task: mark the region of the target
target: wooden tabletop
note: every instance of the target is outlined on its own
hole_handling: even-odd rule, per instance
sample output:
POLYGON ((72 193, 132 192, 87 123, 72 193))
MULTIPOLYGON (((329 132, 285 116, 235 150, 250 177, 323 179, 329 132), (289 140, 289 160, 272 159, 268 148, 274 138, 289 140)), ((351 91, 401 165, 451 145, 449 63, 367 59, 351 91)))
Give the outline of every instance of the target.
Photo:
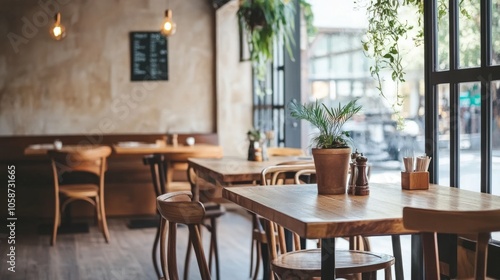
POLYGON ((242 206, 247 209, 268 219, 274 221, 306 238, 327 238, 360 235, 380 235, 413 233, 403 227, 402 218, 402 209, 406 206, 446 210, 463 211, 494 209, 500 209, 500 196, 485 194, 436 185, 431 185, 429 190, 402 190, 400 185, 394 184, 379 184, 371 183, 369 196, 337 195, 318 195, 316 185, 232 187, 223 189, 223 197, 242 206))
MULTIPOLYGON (((39 155, 46 155, 49 150, 53 150, 55 145, 51 144, 36 144, 34 145, 28 146, 24 151, 24 155, 30 155, 28 156, 39 155)), ((65 152, 82 151, 89 149, 94 149, 92 148, 100 147, 100 145, 64 145, 60 150, 65 152)))
POLYGON ((222 157, 223 151, 221 146, 208 144, 196 144, 192 146, 182 145, 173 146, 171 145, 166 145, 144 144, 146 145, 129 146, 125 146, 113 145, 113 148, 116 154, 132 155, 151 154, 196 154, 196 156, 217 157, 222 157))
POLYGON ((209 178, 217 181, 221 185, 226 185, 238 182, 259 181, 261 172, 264 168, 275 165, 298 160, 308 162, 308 163, 312 162, 312 158, 304 157, 271 157, 269 160, 260 162, 253 161, 249 161, 245 158, 239 157, 224 157, 217 159, 212 159, 190 158, 188 161, 200 177, 209 178))

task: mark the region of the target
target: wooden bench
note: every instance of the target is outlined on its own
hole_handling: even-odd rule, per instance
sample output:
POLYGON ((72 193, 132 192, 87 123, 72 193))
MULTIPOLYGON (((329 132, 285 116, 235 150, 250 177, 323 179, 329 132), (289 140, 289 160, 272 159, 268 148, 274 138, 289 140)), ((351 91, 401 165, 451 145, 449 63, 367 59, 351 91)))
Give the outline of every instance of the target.
MULTIPOLYGON (((55 135, 33 136, 0 136, 0 168, 7 171, 7 166, 14 165, 16 172, 16 217, 27 217, 51 218, 53 214, 53 182, 49 158, 44 155, 24 155, 24 149, 32 144, 53 143, 57 138, 65 145, 89 144, 110 145, 126 141, 133 141, 153 143, 161 139, 171 139, 170 135, 160 134, 112 134, 108 135, 55 135)), ((105 176, 105 199, 107 216, 129 216, 152 215, 156 214, 156 198, 153 190, 149 168, 143 164, 141 155, 117 155, 113 153, 108 159, 108 170, 105 176)), ((178 143, 185 143, 187 137, 194 137, 197 143, 218 144, 218 135, 213 133, 205 134, 178 134, 178 143)), ((92 207, 83 204, 82 207, 75 207, 72 216, 87 216, 92 217, 92 207)), ((181 171, 174 174, 174 180, 186 180, 186 171, 181 171)), ((2 208, 0 212, 0 216, 7 216, 7 208, 2 208)))

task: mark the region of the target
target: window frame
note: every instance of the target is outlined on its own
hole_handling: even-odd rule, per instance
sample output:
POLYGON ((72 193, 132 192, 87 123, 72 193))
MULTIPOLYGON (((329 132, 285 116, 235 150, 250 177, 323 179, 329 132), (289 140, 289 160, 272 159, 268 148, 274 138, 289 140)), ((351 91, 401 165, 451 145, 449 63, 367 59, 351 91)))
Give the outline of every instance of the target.
MULTIPOLYGON (((481 142, 480 150, 481 156, 481 181, 480 192, 487 193, 492 193, 492 109, 491 86, 493 81, 500 80, 500 65, 491 65, 491 20, 492 0, 480 0, 480 9, 481 63, 479 67, 465 68, 459 68, 458 44, 459 34, 458 26, 459 10, 459 0, 450 0, 448 8, 449 22, 449 33, 450 43, 449 48, 450 66, 448 70, 438 70, 437 59, 437 0, 424 1, 424 54, 425 60, 424 64, 425 92, 425 147, 426 153, 432 156, 433 160, 429 168, 431 183, 438 183, 439 166, 438 147, 438 96, 437 85, 442 84, 449 84, 450 90, 450 126, 457 126, 459 117, 459 84, 470 82, 481 82, 481 130, 480 134, 481 142)), ((450 134, 450 186, 460 188, 460 140, 459 129, 451 129, 450 134)))

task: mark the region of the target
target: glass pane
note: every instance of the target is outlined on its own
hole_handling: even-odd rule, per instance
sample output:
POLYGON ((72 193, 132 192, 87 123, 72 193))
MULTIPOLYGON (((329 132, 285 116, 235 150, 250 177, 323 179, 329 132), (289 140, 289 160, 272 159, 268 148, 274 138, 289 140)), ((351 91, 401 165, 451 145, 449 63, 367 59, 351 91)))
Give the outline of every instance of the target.
MULTIPOLYGON (((348 51, 353 48, 350 40, 351 34, 343 33, 335 33, 337 34, 332 34, 332 36, 330 36, 330 51, 336 53, 340 53, 348 51)), ((359 40, 357 43, 359 46, 359 40)))
POLYGON ((492 41, 492 59, 491 64, 494 65, 499 65, 500 63, 500 0, 493 0, 492 3, 491 15, 492 17, 492 27, 491 31, 492 41))
POLYGON ((439 98, 438 107, 438 131, 439 129, 438 138, 438 142, 437 144, 439 149, 438 152, 439 161, 438 172, 438 183, 442 185, 450 185, 450 123, 450 89, 449 84, 442 84, 437 86, 437 90, 439 98))
POLYGON ((446 6, 443 1, 439 1, 437 16, 438 16, 437 23, 438 21, 438 39, 436 43, 438 48, 438 55, 437 59, 438 63, 436 70, 440 71, 449 70, 450 65, 449 56, 449 20, 447 4, 446 6))
POLYGON ((459 135, 460 147, 460 162, 459 166, 460 170, 460 188, 479 192, 481 179, 480 172, 481 161, 480 140, 480 125, 481 85, 478 81, 473 83, 463 83, 459 85, 460 93, 459 120, 460 137, 459 135))
POLYGON ((323 36, 325 37, 319 37, 317 38, 317 42, 315 42, 315 51, 314 55, 317 56, 322 56, 327 55, 327 54, 330 50, 329 51, 328 45, 329 37, 327 36, 323 36))
POLYGON ((493 109, 492 118, 493 116, 492 125, 492 182, 492 193, 496 195, 500 195, 500 176, 497 174, 500 174, 500 81, 493 81, 491 88, 491 93, 493 105, 493 109))
POLYGON ((459 26, 459 68, 463 68, 476 67, 480 66, 480 44, 481 40, 480 33, 480 1, 460 1, 459 26))
POLYGON ((322 57, 324 58, 320 58, 312 60, 311 61, 311 71, 310 75, 318 79, 327 78, 329 73, 329 67, 330 63, 328 58, 322 57))
POLYGON ((336 55, 332 57, 331 58, 331 62, 332 62, 330 70, 331 77, 336 77, 343 78, 350 77, 350 73, 352 68, 351 65, 351 61, 352 61, 349 54, 339 54, 341 55, 336 55))

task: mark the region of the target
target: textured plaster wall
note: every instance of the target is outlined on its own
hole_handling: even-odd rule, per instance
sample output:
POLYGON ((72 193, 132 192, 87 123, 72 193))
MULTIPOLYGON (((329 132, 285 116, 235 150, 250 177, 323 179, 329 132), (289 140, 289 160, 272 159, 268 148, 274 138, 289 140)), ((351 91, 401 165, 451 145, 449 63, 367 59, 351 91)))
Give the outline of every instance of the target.
POLYGON ((216 39, 217 49, 216 53, 217 77, 217 120, 219 136, 225 155, 235 155, 243 157, 247 157, 248 146, 248 142, 246 138, 246 133, 252 126, 252 103, 251 66, 250 62, 239 62, 239 53, 238 26, 236 12, 238 8, 238 1, 231 1, 218 10, 216 16, 216 39))
MULTIPOLYGON (((204 0, 42 0, 38 1, 22 0, 3 0, 0 4, 0 135, 27 135, 105 133, 192 132, 214 132, 216 123, 221 127, 225 124, 223 118, 216 118, 216 95, 225 105, 217 105, 217 109, 227 116, 233 97, 224 95, 243 91, 237 81, 238 73, 233 74, 230 81, 220 78, 222 93, 215 94, 215 38, 214 13, 210 1, 204 0), (151 82, 130 82, 130 69, 129 31, 154 31, 159 29, 168 2, 177 25, 177 33, 168 40, 169 81, 151 82), (49 37, 48 30, 56 10, 60 10, 67 33, 65 40, 57 42, 49 37), (231 81, 235 81, 235 89, 231 89, 231 81), (47 2, 51 5, 39 5, 47 2)), ((223 63, 236 65, 238 57, 234 57, 223 63)), ((238 42, 233 32, 232 44, 238 42)), ((245 117, 238 112, 237 120, 245 117)))

